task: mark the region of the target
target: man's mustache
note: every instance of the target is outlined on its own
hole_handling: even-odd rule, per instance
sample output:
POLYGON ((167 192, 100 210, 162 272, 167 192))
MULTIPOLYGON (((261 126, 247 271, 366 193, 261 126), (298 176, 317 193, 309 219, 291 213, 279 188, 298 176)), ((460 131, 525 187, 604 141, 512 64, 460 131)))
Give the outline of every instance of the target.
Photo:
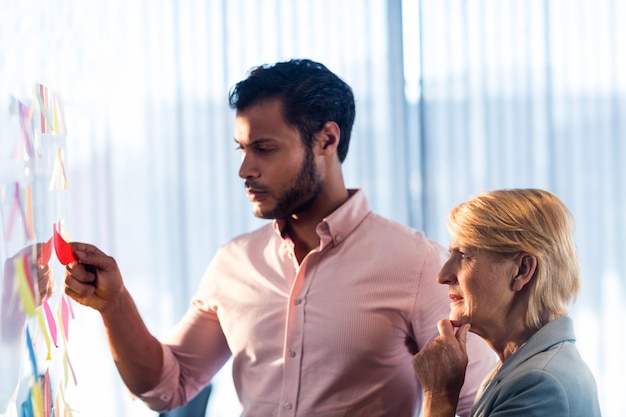
POLYGON ((244 185, 246 189, 252 189, 256 191, 265 192, 269 190, 269 188, 268 187, 254 181, 249 180, 245 180, 244 185))

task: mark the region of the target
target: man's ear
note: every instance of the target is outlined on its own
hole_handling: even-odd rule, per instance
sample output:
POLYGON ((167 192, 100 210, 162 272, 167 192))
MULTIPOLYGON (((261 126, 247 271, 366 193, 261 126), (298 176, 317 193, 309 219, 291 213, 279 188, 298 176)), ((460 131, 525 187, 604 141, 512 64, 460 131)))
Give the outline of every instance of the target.
POLYGON ((316 133, 316 137, 318 144, 320 152, 324 154, 328 154, 335 153, 339 143, 340 139, 340 129, 336 122, 328 121, 324 125, 320 131, 316 133))
POLYGON ((515 291, 521 291, 524 287, 533 277, 537 268, 537 258, 533 255, 527 253, 523 253, 514 258, 517 265, 517 273, 514 277, 512 285, 512 289, 515 291))

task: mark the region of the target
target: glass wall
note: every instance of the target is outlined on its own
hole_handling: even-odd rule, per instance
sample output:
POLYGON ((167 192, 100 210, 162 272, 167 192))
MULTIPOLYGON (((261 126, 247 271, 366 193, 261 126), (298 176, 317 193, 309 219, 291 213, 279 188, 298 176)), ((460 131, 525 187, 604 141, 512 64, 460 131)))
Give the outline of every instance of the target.
MULTIPOLYGON (((91 242, 116 258, 147 325, 157 336, 164 336, 184 311, 214 250, 229 239, 263 223, 253 216, 237 173, 240 156, 232 141, 233 115, 227 104, 228 89, 256 65, 301 56, 321 61, 352 85, 357 99, 357 118, 350 151, 344 166, 347 186, 364 188, 374 211, 423 231, 446 246, 445 215, 454 205, 483 190, 507 187, 540 187, 554 192, 568 204, 578 221, 577 237, 584 279, 582 291, 571 312, 576 322, 579 348, 597 377, 604 416, 620 417, 621 375, 626 372, 619 321, 626 311, 619 298, 626 286, 626 276, 617 263, 626 251, 626 122, 626 42, 626 2, 618 0, 489 0, 475 1, 437 0, 152 0, 148 1, 4 0, 0 17, 0 121, 0 143, 15 142, 17 120, 10 103, 33 101, 33 85, 41 83, 58 92, 67 125, 65 164, 67 177, 65 227, 72 240, 91 242)), ((154 415, 125 391, 110 356, 99 315, 75 304, 69 350, 78 383, 66 393, 75 412, 91 416, 154 415)), ((211 416, 236 416, 238 409, 227 368, 217 378, 211 401, 211 416)), ((8 193, 2 192, 3 235, 8 225, 8 193)), ((58 293, 62 287, 63 269, 55 268, 58 293)), ((3 191, 15 181, 2 170, 3 191)), ((12 250, 6 243, 2 263, 12 250)))

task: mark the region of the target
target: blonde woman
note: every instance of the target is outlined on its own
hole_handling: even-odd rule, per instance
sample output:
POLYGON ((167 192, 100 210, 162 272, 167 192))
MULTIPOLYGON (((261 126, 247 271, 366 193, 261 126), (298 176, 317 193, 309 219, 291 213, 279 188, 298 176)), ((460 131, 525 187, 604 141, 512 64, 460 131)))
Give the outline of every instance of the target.
POLYGON ((580 286, 579 262, 573 235, 575 222, 568 208, 553 194, 539 189, 514 189, 488 192, 459 205, 449 215, 448 226, 451 233, 450 256, 438 275, 438 282, 448 285, 451 310, 449 319, 438 322, 440 335, 414 356, 412 365, 425 391, 424 417, 454 416, 468 358, 465 347, 468 330, 484 338, 501 360, 492 375, 486 379, 471 410, 471 416, 571 416, 590 417, 601 416, 595 380, 576 348, 572 321, 567 315, 567 306, 575 298, 580 286))

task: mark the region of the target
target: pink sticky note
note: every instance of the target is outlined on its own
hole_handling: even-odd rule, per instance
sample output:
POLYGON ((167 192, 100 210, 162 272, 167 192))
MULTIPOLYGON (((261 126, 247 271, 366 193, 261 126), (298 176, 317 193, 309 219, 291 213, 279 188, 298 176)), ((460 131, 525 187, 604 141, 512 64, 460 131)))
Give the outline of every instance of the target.
POLYGON ((43 305, 44 311, 47 321, 50 334, 55 347, 58 347, 57 336, 57 329, 55 320, 51 309, 48 300, 47 295, 43 300, 43 305))
POLYGON ((60 311, 61 323, 64 337, 65 337, 66 342, 69 338, 69 326, 70 306, 67 300, 65 295, 61 295, 59 307, 60 311))
POLYGON ((50 417, 52 414, 52 404, 53 406, 51 395, 51 386, 50 381, 49 370, 46 370, 43 379, 43 397, 44 413, 44 417, 50 417))
POLYGON ((56 223, 53 227, 54 239, 54 245, 56 254, 61 264, 66 265, 76 261, 71 245, 64 240, 57 229, 56 223))

